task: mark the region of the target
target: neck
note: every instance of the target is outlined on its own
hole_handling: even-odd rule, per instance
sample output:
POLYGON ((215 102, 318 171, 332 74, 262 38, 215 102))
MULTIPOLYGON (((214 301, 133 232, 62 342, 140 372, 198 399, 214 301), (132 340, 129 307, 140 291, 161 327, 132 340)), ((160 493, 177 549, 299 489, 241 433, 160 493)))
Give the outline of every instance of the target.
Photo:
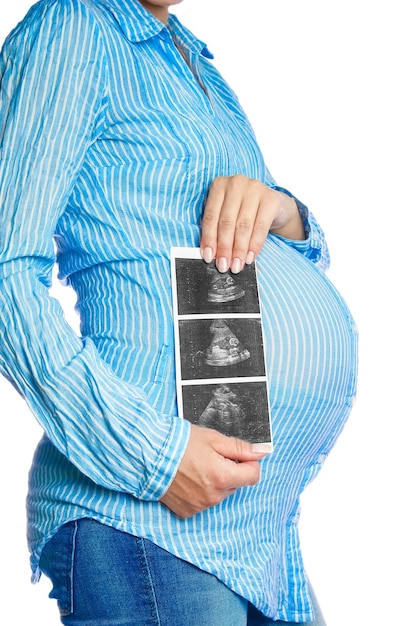
POLYGON ((153 5, 145 0, 139 0, 144 7, 146 9, 164 24, 167 24, 169 13, 168 8, 166 7, 153 5))

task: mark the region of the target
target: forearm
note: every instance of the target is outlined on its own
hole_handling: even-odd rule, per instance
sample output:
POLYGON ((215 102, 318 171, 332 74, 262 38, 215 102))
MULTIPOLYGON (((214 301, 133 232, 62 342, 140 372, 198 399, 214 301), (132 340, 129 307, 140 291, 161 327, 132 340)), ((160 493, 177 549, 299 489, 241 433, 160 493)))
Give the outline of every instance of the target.
POLYGON ((40 284, 33 270, 15 273, 1 280, 0 297, 0 369, 25 398, 34 415, 53 443, 73 464, 96 483, 110 489, 128 492, 138 498, 156 500, 164 494, 177 470, 188 441, 189 423, 175 416, 162 416, 156 413, 140 390, 116 377, 109 366, 101 360, 93 343, 78 338, 65 321, 58 303, 49 296, 46 287, 40 284))

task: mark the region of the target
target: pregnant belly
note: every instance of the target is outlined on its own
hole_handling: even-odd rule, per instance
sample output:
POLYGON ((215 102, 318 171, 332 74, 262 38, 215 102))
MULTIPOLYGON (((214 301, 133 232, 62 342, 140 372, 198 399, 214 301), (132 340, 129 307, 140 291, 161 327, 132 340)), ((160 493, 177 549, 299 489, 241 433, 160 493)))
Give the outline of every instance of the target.
POLYGON ((350 409, 355 392, 357 367, 357 335, 350 311, 341 296, 325 275, 297 252, 281 242, 267 240, 258 262, 258 272, 260 288, 273 434, 274 448, 281 458, 317 458, 318 451, 326 455, 344 424, 350 409))

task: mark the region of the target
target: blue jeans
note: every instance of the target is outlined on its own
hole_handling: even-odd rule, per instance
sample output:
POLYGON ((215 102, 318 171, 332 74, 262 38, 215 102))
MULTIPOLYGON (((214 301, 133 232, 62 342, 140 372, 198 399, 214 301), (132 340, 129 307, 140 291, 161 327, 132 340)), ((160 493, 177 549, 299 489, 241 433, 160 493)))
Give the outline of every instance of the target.
MULTIPOLYGON (((179 559, 145 539, 137 538, 89 519, 83 519, 64 525, 44 548, 41 559, 41 570, 51 579, 53 586, 50 597, 57 599, 62 623, 68 626, 257 626, 277 625, 292 626, 287 622, 275 622, 264 616, 244 599, 229 589, 215 577, 186 562, 179 559)), ((317 605, 317 619, 308 626, 326 626, 317 605)))

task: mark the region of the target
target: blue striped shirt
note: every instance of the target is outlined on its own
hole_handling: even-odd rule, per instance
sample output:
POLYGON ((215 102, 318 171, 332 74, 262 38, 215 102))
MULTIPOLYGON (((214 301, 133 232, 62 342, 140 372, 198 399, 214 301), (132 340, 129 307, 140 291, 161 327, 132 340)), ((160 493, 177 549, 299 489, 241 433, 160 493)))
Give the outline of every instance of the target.
POLYGON ((171 246, 198 246, 200 221, 208 188, 215 177, 240 173, 278 188, 267 169, 252 130, 235 95, 215 69, 210 52, 172 15, 166 27, 134 0, 40 0, 5 41, 0 61, 0 370, 23 395, 45 432, 32 463, 28 501, 29 542, 35 579, 42 546, 66 521, 87 516, 135 535, 146 537, 176 555, 210 572, 275 620, 304 621, 313 617, 297 532, 300 493, 321 467, 348 417, 356 383, 356 333, 348 308, 322 271, 329 263, 323 235, 312 215, 300 205, 308 232, 307 240, 298 243, 269 234, 258 260, 275 452, 262 461, 262 478, 256 487, 242 488, 219 505, 183 521, 158 503, 176 472, 189 438, 189 423, 177 416, 169 258, 171 246), (81 324, 81 337, 69 327, 58 302, 49 296, 52 268, 57 258, 60 275, 76 292, 81 324))

